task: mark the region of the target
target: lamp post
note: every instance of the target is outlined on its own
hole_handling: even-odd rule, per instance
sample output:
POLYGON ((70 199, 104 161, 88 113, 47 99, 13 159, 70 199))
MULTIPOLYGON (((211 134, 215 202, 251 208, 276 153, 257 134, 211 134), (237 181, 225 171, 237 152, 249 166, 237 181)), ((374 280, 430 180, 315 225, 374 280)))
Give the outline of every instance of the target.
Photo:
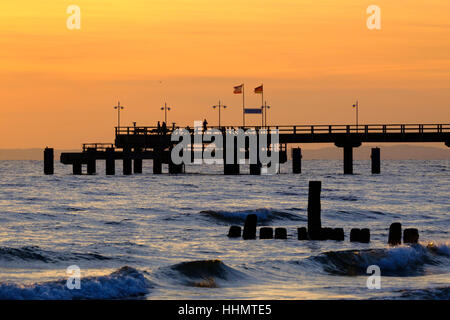
POLYGON ((117 127, 120 128, 120 110, 123 110, 124 108, 125 107, 120 105, 120 101, 118 101, 118 105, 113 107, 115 108, 113 109, 117 109, 118 113, 118 123, 117 127))
POLYGON ((264 119, 264 126, 267 127, 267 109, 270 109, 270 106, 267 105, 266 101, 265 101, 263 106, 260 108, 263 109, 264 119))
POLYGON ((218 105, 214 105, 213 107, 214 109, 218 108, 219 114, 219 129, 221 126, 221 108, 222 108, 226 109, 228 107, 226 106, 221 104, 221 102, 219 99, 219 103, 218 105))
POLYGON ((169 111, 172 109, 169 107, 167 107, 167 103, 165 103, 163 108, 162 106, 161 109, 162 110, 164 110, 165 118, 165 122, 167 125, 167 111, 169 111))
POLYGON ((358 111, 359 106, 358 99, 354 105, 353 103, 353 107, 356 108, 356 133, 358 133, 358 113, 359 109, 358 111))

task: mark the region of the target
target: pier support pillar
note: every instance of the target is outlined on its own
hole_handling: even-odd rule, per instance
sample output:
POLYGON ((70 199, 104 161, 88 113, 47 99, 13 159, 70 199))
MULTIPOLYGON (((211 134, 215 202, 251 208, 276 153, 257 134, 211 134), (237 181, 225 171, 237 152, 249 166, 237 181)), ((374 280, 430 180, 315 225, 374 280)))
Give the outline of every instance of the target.
POLYGON ((250 164, 250 175, 261 175, 261 163, 256 163, 258 164, 250 164))
POLYGON ((372 174, 380 174, 380 148, 372 148, 371 151, 371 170, 372 174))
POLYGON ((295 148, 293 149, 292 150, 292 169, 294 174, 299 174, 301 173, 302 159, 302 155, 301 148, 295 148))
POLYGON ((87 165, 87 174, 92 175, 96 174, 96 149, 94 148, 88 148, 87 151, 87 158, 88 156, 87 165))
POLYGON ((308 235, 311 240, 320 240, 321 236, 321 206, 320 201, 321 185, 321 181, 310 181, 309 183, 308 206, 307 210, 308 222, 308 235))
POLYGON ((132 173, 132 162, 131 153, 131 149, 127 148, 123 150, 123 174, 126 175, 131 175, 132 173))
POLYGON ((82 173, 82 163, 80 162, 74 162, 73 165, 73 175, 81 175, 82 173))
POLYGON ((134 149, 135 153, 133 170, 134 174, 142 174, 142 169, 143 161, 141 153, 141 149, 134 149))
POLYGON ((115 175, 115 158, 114 154, 115 150, 114 148, 107 148, 106 151, 106 159, 105 163, 106 167, 106 175, 115 175))
POLYGON ((169 152, 169 161, 168 166, 169 174, 179 174, 183 173, 184 163, 178 164, 173 163, 171 155, 172 149, 170 149, 169 152))
POLYGON ((350 146, 345 146, 343 149, 344 167, 344 174, 353 174, 353 148, 350 146))
POLYGON ((238 161, 237 152, 237 142, 235 137, 233 138, 234 152, 234 158, 232 162, 233 163, 227 163, 226 156, 228 150, 227 149, 226 140, 226 136, 224 133, 224 145, 223 150, 224 164, 224 174, 227 175, 239 175, 240 173, 240 166, 238 161))
MULTIPOLYGON (((161 154, 155 154, 153 160, 153 174, 161 174, 162 172, 162 165, 161 154)), ((154 150, 154 152, 159 152, 156 150, 154 150)))
POLYGON ((54 150, 55 149, 46 147, 44 151, 44 174, 49 175, 55 174, 54 173, 54 150))

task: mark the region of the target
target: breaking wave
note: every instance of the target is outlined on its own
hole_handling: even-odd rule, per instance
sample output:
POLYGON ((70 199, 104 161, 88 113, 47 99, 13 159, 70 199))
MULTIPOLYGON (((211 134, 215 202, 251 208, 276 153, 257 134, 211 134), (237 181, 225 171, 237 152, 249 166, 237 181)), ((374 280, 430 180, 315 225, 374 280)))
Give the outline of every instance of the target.
POLYGON ((164 274, 174 280, 188 286, 214 288, 219 287, 227 283, 244 279, 247 275, 239 271, 228 266, 219 260, 201 260, 197 261, 182 262, 171 266, 163 270, 164 274))
POLYGON ((0 300, 63 300, 96 299, 115 299, 134 298, 143 296, 149 292, 153 285, 149 280, 145 278, 144 273, 131 267, 125 266, 110 274, 105 276, 100 276, 81 278, 81 285, 80 289, 69 289, 66 284, 66 280, 61 280, 38 283, 27 285, 22 285, 6 283, 0 283, 0 300))
POLYGON ((367 267, 371 265, 379 265, 382 276, 416 276, 424 274, 424 269, 426 265, 447 265, 449 261, 449 249, 447 245, 436 245, 432 244, 427 246, 418 245, 405 246, 393 248, 337 251, 326 252, 311 258, 314 261, 320 263, 325 271, 332 274, 341 275, 366 275, 367 267))
POLYGON ((246 218, 249 214, 256 214, 258 218, 258 222, 266 223, 275 220, 283 220, 302 221, 306 221, 306 217, 300 216, 296 214, 287 212, 279 211, 268 209, 253 209, 255 210, 233 211, 217 211, 209 210, 200 212, 201 214, 212 217, 218 220, 226 222, 244 222, 246 218))
POLYGON ((52 263, 60 261, 83 260, 107 260, 112 259, 96 253, 59 252, 50 251, 41 249, 37 246, 26 246, 18 248, 4 247, 0 247, 0 261, 16 261, 20 260, 25 261, 37 261, 47 263, 52 263))

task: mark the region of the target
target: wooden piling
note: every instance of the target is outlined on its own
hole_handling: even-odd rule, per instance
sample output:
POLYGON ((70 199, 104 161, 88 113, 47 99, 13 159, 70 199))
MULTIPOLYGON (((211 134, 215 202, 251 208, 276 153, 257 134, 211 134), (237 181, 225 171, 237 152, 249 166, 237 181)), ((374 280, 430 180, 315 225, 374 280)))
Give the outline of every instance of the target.
POLYGON ((292 151, 292 169, 294 174, 299 174, 301 173, 302 161, 302 152, 301 148, 293 148, 292 151))
POLYGON ((401 223, 396 222, 391 224, 389 230, 388 243, 391 245, 397 245, 401 244, 401 240, 402 232, 401 223))
POLYGON ((251 214, 247 215, 244 225, 243 234, 243 239, 245 240, 252 239, 256 239, 256 233, 257 219, 257 215, 255 214, 251 214))
POLYGON ((280 227, 279 227, 275 229, 275 239, 287 239, 287 232, 286 228, 280 227))
POLYGON ((352 228, 350 234, 350 242, 360 242, 361 238, 361 230, 358 228, 352 228))
POLYGON ((333 229, 328 227, 326 227, 321 229, 321 240, 332 240, 333 234, 333 229))
POLYGON ((342 228, 334 228, 333 230, 332 228, 332 233, 331 240, 340 241, 344 241, 345 236, 344 235, 344 229, 342 228))
POLYGON ((415 244, 418 243, 419 238, 419 234, 418 229, 414 228, 408 228, 404 230, 403 237, 403 243, 415 244))
POLYGON ((233 238, 241 237, 241 228, 242 227, 233 225, 232 227, 231 225, 228 233, 228 237, 233 238))
POLYGON ((46 147, 44 151, 44 174, 47 175, 53 175, 54 173, 54 150, 55 149, 46 147))
POLYGON ((321 185, 321 181, 309 181, 308 208, 308 235, 311 240, 320 240, 321 236, 321 206, 320 201, 321 185))
POLYGON ((273 239, 273 228, 269 227, 261 227, 260 230, 260 239, 273 239))
POLYGON ((367 228, 362 228, 360 232, 360 242, 365 243, 369 243, 370 241, 370 230, 367 228))
POLYGON ((371 170, 372 174, 380 174, 381 170, 380 169, 380 148, 372 148, 371 151, 371 170))
POLYGON ((301 228, 297 228, 298 236, 298 240, 308 240, 308 236, 307 229, 306 227, 299 227, 301 228))

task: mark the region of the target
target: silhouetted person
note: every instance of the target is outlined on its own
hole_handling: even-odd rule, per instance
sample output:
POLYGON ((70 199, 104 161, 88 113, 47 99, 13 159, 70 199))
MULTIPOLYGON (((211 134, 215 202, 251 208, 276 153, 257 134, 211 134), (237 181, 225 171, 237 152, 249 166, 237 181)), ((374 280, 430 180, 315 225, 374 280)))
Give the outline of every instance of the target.
POLYGON ((161 128, 160 121, 158 121, 157 126, 157 133, 160 134, 161 132, 161 128))
POLYGON ((167 130, 167 127, 165 122, 162 123, 162 128, 163 134, 166 134, 167 130))
POLYGON ((207 131, 207 127, 208 121, 207 123, 206 119, 204 119, 203 124, 203 131, 206 132, 207 131))

